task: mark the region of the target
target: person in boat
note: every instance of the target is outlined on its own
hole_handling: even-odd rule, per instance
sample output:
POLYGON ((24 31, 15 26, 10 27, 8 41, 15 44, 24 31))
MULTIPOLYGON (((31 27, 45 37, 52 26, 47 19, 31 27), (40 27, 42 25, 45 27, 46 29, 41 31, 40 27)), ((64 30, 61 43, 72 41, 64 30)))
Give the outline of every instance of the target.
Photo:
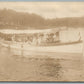
POLYGON ((46 32, 43 37, 43 42, 46 43, 48 38, 48 34, 46 32))
POLYGON ((42 42, 42 35, 40 33, 38 36, 38 44, 39 46, 42 42))
POLYGON ((53 35, 54 42, 58 41, 57 40, 56 38, 57 38, 56 34, 53 35))
POLYGON ((59 32, 56 32, 53 36, 54 42, 59 42, 59 32))

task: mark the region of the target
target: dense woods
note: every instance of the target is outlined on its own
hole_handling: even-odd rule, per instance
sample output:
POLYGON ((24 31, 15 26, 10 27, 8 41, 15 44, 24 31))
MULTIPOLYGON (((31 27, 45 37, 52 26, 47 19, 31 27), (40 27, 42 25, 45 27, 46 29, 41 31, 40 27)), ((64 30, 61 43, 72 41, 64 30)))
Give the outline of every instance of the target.
POLYGON ((74 27, 75 28, 80 27, 84 27, 84 17, 71 17, 61 18, 47 19, 44 18, 39 15, 35 14, 31 13, 33 14, 21 12, 17 12, 13 10, 9 9, 3 9, 1 10, 0 11, 0 29, 4 28, 13 29, 40 29, 51 28, 62 27, 66 26, 67 27, 74 27))

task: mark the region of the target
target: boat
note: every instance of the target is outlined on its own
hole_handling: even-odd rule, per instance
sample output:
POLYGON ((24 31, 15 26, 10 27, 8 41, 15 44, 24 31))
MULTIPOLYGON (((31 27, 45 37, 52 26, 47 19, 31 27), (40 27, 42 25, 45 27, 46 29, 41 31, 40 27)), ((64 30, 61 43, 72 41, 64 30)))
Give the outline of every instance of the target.
POLYGON ((10 48, 21 50, 25 51, 25 50, 37 52, 62 52, 77 53, 81 53, 82 51, 83 42, 82 41, 80 36, 78 39, 79 40, 71 41, 66 42, 68 41, 62 42, 59 38, 59 30, 58 30, 54 32, 53 32, 50 30, 45 30, 47 31, 43 30, 38 30, 34 31, 36 30, 32 31, 32 30, 27 32, 26 30, 26 32, 22 32, 21 30, 21 32, 17 30, 16 31, 14 30, 13 29, 11 33, 9 29, 8 32, 9 30, 9 34, 5 29, 5 33, 4 31, 0 31, 0 38, 1 36, 0 40, 0 44, 5 47, 10 48), (56 37, 57 38, 53 40, 52 37, 55 33, 56 37), (40 41, 36 41, 39 39, 37 39, 38 35, 40 38, 43 37, 43 39, 40 39, 40 41), (49 38, 47 39, 49 40, 44 41, 46 40, 44 39, 48 37, 46 36, 47 34, 49 38), (28 37, 32 37, 33 39, 31 43, 31 38, 28 37), (15 33, 18 32, 20 33, 15 33), (2 39, 5 38, 7 39, 2 39), (28 39, 29 41, 26 40, 28 39), (42 40, 42 43, 41 41, 42 40))

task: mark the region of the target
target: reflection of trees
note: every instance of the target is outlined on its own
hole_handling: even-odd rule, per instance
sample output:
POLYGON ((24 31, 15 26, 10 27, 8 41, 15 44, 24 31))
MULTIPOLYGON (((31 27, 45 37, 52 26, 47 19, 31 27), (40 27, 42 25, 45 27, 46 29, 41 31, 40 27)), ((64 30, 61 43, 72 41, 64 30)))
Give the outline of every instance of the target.
POLYGON ((53 59, 49 58, 45 60, 44 65, 43 63, 40 67, 42 71, 40 74, 46 76, 50 77, 54 77, 56 79, 60 79, 62 75, 62 71, 61 73, 62 69, 62 68, 60 64, 60 60, 58 59, 53 59))

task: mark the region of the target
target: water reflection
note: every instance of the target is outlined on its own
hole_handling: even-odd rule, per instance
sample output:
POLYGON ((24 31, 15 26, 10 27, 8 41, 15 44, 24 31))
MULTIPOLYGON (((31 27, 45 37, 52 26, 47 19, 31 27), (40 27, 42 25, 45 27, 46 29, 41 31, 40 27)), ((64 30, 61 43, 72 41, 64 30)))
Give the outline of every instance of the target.
POLYGON ((48 77, 52 77, 56 79, 61 79, 62 75, 62 67, 60 63, 60 60, 58 59, 49 58, 45 59, 44 63, 40 65, 40 66, 42 72, 40 74, 48 77))
POLYGON ((44 53, 40 53, 27 51, 23 51, 23 54, 21 50, 14 49, 10 48, 7 48, 0 46, 0 81, 4 81, 2 80, 8 81, 6 80, 11 81, 62 81, 67 80, 71 81, 78 80, 84 80, 84 61, 81 56, 80 54, 60 54, 54 53, 56 54, 50 53, 52 54, 46 53, 48 54, 44 53), (52 56, 52 55, 56 58, 51 58, 52 56))

